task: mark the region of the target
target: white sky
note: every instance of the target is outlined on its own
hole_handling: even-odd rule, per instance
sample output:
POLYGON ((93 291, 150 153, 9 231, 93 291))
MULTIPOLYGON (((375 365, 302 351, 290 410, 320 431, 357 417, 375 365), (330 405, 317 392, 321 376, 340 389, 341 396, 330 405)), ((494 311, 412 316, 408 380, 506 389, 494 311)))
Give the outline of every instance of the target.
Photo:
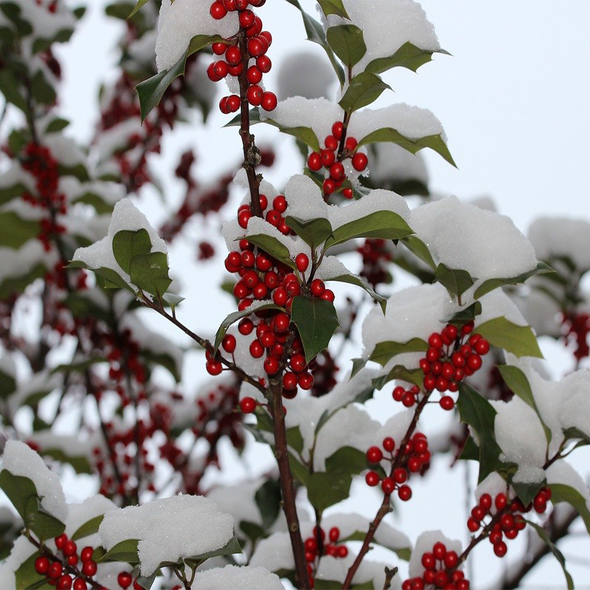
MULTIPOLYGON (((588 186, 590 119, 590 81, 588 71, 590 60, 590 3, 586 0, 530 0, 482 2, 463 0, 423 0, 423 5, 443 45, 454 57, 441 56, 419 70, 418 75, 404 70, 387 74, 386 79, 397 93, 381 97, 381 102, 395 100, 429 108, 441 119, 449 138, 449 147, 459 167, 456 171, 435 154, 426 153, 433 189, 467 198, 485 194, 493 197, 502 213, 509 214, 523 231, 536 216, 544 214, 590 217, 588 186)), ((89 138, 96 115, 96 97, 99 81, 113 78, 117 54, 114 46, 123 27, 102 15, 103 0, 88 0, 89 11, 72 42, 59 51, 65 70, 63 113, 74 122, 72 130, 80 138, 89 138)), ((418 529, 442 528, 448 536, 465 537, 462 499, 450 492, 459 480, 446 477, 446 461, 435 466, 436 478, 428 479, 429 488, 416 486, 414 498, 406 508, 402 522, 418 529)), ((182 314, 191 327, 211 332, 231 308, 231 300, 212 291, 222 275, 213 264, 192 280, 182 269, 194 260, 194 236, 183 239, 172 253, 172 269, 183 275, 187 300, 182 314), (211 280, 211 292, 202 286, 211 280)), ((226 121, 216 114, 208 124, 208 132, 186 126, 167 141, 165 155, 154 163, 164 171, 176 162, 174 155, 190 145, 197 145, 200 173, 208 177, 238 161, 240 146, 235 130, 216 131, 226 121)), ((316 49, 303 41, 304 33, 297 10, 282 0, 269 0, 260 14, 276 40, 269 53, 276 66, 293 47, 316 49)), ((280 185, 293 173, 300 171, 300 163, 288 139, 281 138, 279 145, 284 154, 268 179, 280 185)), ((527 582, 529 588, 554 588, 563 586, 563 574, 555 561, 549 558, 527 582)), ((488 542, 478 556, 477 580, 485 580, 498 567, 488 542)), ((140 201, 141 208, 153 220, 161 219, 163 210, 156 197, 146 195, 140 201)), ((590 587, 590 568, 571 563, 570 568, 580 587, 590 587)), ((566 555, 589 555, 589 544, 578 539, 563 546, 566 555)), ((176 203, 181 195, 172 181, 170 199, 176 203)), ((261 128, 255 130, 259 136, 275 136, 275 131, 261 128)), ((550 358, 559 358, 559 352, 547 344, 550 358)), ((517 556, 515 541, 509 547, 509 559, 517 556)), ((268 77, 268 88, 273 89, 273 72, 268 77)), ((216 234, 217 226, 210 226, 210 235, 216 234)), ((173 338, 179 336, 162 326, 173 338)))

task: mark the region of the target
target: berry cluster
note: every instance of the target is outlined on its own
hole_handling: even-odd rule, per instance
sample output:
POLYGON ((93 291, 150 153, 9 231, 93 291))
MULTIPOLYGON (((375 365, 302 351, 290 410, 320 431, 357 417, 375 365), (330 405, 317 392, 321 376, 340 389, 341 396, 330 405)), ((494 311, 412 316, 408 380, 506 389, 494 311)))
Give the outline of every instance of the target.
POLYGON ((328 537, 328 542, 326 542, 326 534, 322 527, 314 527, 313 535, 304 541, 305 557, 308 564, 307 567, 309 578, 310 587, 313 588, 315 584, 314 579, 320 559, 324 554, 335 558, 345 559, 348 555, 348 547, 343 544, 337 545, 340 538, 340 531, 338 527, 333 527, 329 530, 328 537))
MULTIPOLYGON (((56 13, 57 9, 57 0, 50 0, 50 1, 46 6, 48 12, 52 14, 56 13)), ((35 0, 36 5, 40 7, 43 6, 42 0, 35 0)))
MULTIPOLYGON (((424 373, 423 385, 426 391, 430 392, 436 389, 442 393, 447 391, 456 392, 459 384, 467 376, 473 375, 482 365, 482 357, 490 351, 490 344, 485 338, 478 334, 470 335, 474 327, 473 321, 462 326, 460 330, 454 325, 448 324, 440 333, 436 332, 431 334, 428 341, 429 347, 424 358, 420 360, 420 367, 424 373)), ((447 401, 443 403, 441 399, 441 406, 446 409, 452 409, 452 405, 447 401)))
POLYGON ((465 578, 463 571, 456 569, 460 558, 455 551, 448 550, 443 542, 438 542, 433 545, 432 551, 424 553, 421 558, 421 563, 424 568, 422 575, 404 581, 402 585, 402 590, 422 590, 428 586, 453 590, 468 590, 470 586, 470 582, 465 578))
POLYGON ((86 590, 88 586, 87 581, 97 573, 97 564, 93 559, 94 548, 90 546, 84 547, 78 556, 78 546, 64 534, 54 539, 57 550, 62 554, 63 558, 51 559, 43 555, 36 558, 34 566, 37 573, 46 577, 46 581, 49 585, 54 586, 59 590, 86 590), (77 566, 80 560, 81 567, 77 566))
POLYGON ((393 257, 387 247, 388 241, 383 239, 367 238, 362 245, 356 250, 362 255, 362 268, 360 274, 363 277, 375 288, 378 284, 391 282, 391 275, 388 270, 388 265, 391 261, 393 257))
POLYGON ((403 449, 399 449, 394 454, 395 446, 394 438, 388 437, 384 438, 382 444, 383 452, 379 446, 373 446, 368 449, 366 455, 367 461, 371 464, 378 464, 385 460, 396 466, 388 476, 382 478, 377 471, 371 470, 365 475, 366 484, 373 487, 381 483, 381 488, 386 495, 391 495, 396 489, 399 497, 402 501, 408 501, 412 495, 411 487, 406 484, 411 474, 418 473, 423 474, 429 466, 431 457, 426 436, 421 433, 415 433, 411 439, 406 443, 403 449), (401 453, 401 457, 397 456, 401 453))
POLYGON ((478 505, 473 508, 467 522, 467 526, 470 532, 474 533, 484 526, 490 528, 489 539, 494 548, 494 553, 499 557, 504 557, 507 552, 507 546, 502 537, 510 540, 515 539, 520 531, 527 526, 522 514, 534 509, 539 514, 546 512, 547 504, 551 497, 551 489, 544 486, 537 494, 531 504, 525 507, 519 499, 509 501, 505 493, 499 493, 493 500, 490 494, 484 493, 480 498, 478 505), (488 516, 491 517, 487 525, 484 521, 488 516), (495 515, 492 516, 492 511, 495 506, 495 515))
MULTIPOLYGON (((240 32, 237 37, 226 42, 213 43, 212 49, 214 54, 226 58, 211 63, 207 70, 208 78, 216 83, 227 76, 238 77, 244 73, 244 69, 247 68, 245 74, 247 85, 246 97, 250 105, 256 107, 260 106, 267 111, 273 111, 277 105, 277 98, 274 93, 263 90, 260 84, 264 74, 269 72, 273 64, 266 54, 272 42, 272 35, 267 31, 262 30, 263 25, 262 20, 247 6, 261 7, 267 0, 215 0, 210 7, 210 14, 215 20, 222 20, 228 13, 237 11, 240 28, 240 32), (247 41, 240 47, 239 35, 243 32, 247 41), (249 65, 251 59, 255 60, 255 64, 249 65)), ((221 99, 219 106, 222 113, 227 114, 239 110, 241 103, 240 95, 232 94, 221 99)))
POLYGON ((40 230, 38 237, 46 251, 51 250, 51 240, 53 236, 65 233, 66 229, 63 225, 57 222, 55 218, 58 213, 62 215, 66 214, 66 196, 58 192, 59 174, 58 164, 48 148, 32 142, 25 147, 24 156, 22 167, 34 177, 37 196, 25 192, 22 197, 24 201, 35 207, 40 207, 47 210, 49 216, 40 220, 40 230))
POLYGON ((564 335, 566 342, 571 343, 575 346, 573 354, 577 361, 579 361, 590 356, 590 346, 588 340, 588 335, 590 332, 590 314, 581 312, 572 312, 570 313, 564 312, 563 317, 563 324, 565 331, 564 335))
MULTIPOLYGON (((357 151, 358 141, 353 137, 346 137, 342 151, 340 145, 345 133, 343 122, 336 121, 332 127, 332 134, 327 136, 324 141, 324 148, 317 152, 311 152, 306 163, 311 171, 318 172, 324 168, 328 174, 323 183, 323 191, 326 198, 341 188, 347 177, 343 161, 347 159, 351 160, 352 167, 358 172, 362 172, 366 169, 368 162, 366 154, 357 151)), ((348 186, 341 190, 344 197, 349 199, 353 198, 353 190, 348 186)))

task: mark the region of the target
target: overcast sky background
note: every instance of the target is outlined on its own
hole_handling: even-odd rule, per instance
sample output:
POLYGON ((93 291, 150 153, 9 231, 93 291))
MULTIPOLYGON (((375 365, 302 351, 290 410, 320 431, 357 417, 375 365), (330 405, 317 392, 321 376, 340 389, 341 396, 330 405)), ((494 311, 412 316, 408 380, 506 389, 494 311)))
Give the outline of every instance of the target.
MULTIPOLYGON (((394 100, 432 109, 444 125, 458 169, 454 169, 435 154, 425 151, 433 190, 466 198, 489 194, 494 199, 500 212, 510 215, 524 232, 535 217, 546 214, 590 218, 588 182, 590 121, 590 74, 590 3, 586 0, 529 0, 484 2, 426 0, 422 2, 443 46, 453 57, 439 56, 415 73, 400 69, 384 76, 397 94, 382 96, 379 105, 394 100)), ((71 132, 80 139, 90 138, 97 115, 96 100, 99 82, 114 79, 117 58, 116 43, 123 25, 103 16, 104 0, 88 0, 88 12, 71 43, 59 50, 65 70, 62 112, 73 121, 71 132)), ((404 509, 404 517, 396 523, 416 531, 440 527, 450 538, 465 538, 464 501, 463 495, 451 492, 463 475, 456 470, 457 479, 447 476, 447 458, 435 465, 427 486, 416 485, 414 498, 404 509)), ((187 301, 180 313, 193 328, 211 333, 232 307, 232 301, 213 289, 223 276, 219 258, 193 277, 187 275, 198 236, 183 237, 171 252, 171 267, 183 279, 187 301)), ((164 155, 153 162, 163 174, 177 163, 175 155, 190 145, 197 147, 201 177, 211 177, 239 161, 240 145, 235 130, 218 131, 225 118, 215 113, 205 129, 185 126, 166 141, 164 155)), ((275 40, 269 54, 276 66, 295 47, 323 53, 310 43, 303 43, 304 31, 297 11, 283 0, 269 0, 260 14, 275 40)), ((281 136, 279 165, 268 174, 268 179, 280 187, 301 165, 290 139, 281 136)), ((555 560, 546 557, 542 567, 526 581, 529 588, 554 588, 563 586, 563 575, 555 560)), ((498 565, 487 542, 477 556, 476 581, 488 581, 498 565)), ((156 223, 163 218, 165 207, 149 192, 139 199, 140 208, 156 223)), ((590 543, 577 538, 563 545, 566 556, 590 556, 590 543)), ((590 587, 590 567, 571 561, 569 567, 579 587, 590 587)), ((542 346, 548 357, 567 369, 568 361, 558 347, 546 342, 542 346)), ((181 196, 180 186, 171 179, 166 185, 170 202, 177 203, 181 196)), ((186 342, 156 318, 150 316, 153 326, 164 331, 181 343, 186 342)), ((190 383, 203 375, 200 364, 191 363, 190 383)), ((376 496, 370 496, 362 513, 373 515, 376 496)), ((275 130, 259 127, 255 132, 261 138, 276 136, 275 130)), ((219 231, 215 221, 205 231, 205 237, 214 237, 219 231)), ((510 543, 508 560, 518 555, 517 542, 510 543)), ((268 88, 272 90, 275 71, 268 75, 268 88)), ((441 411, 433 419, 441 421, 441 411)))

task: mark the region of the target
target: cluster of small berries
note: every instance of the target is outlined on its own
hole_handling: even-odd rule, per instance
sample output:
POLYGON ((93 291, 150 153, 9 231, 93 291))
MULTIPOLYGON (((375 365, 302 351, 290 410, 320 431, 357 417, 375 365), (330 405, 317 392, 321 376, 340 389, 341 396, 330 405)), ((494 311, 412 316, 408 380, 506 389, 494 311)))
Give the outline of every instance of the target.
POLYGON ((328 533, 328 542, 326 542, 326 533, 322 528, 316 526, 311 537, 307 538, 304 542, 305 558, 307 562, 307 570, 309 578, 309 584, 312 589, 315 585, 315 573, 321 557, 327 555, 335 558, 345 559, 348 555, 348 549, 346 545, 342 544, 338 545, 340 537, 340 531, 338 527, 332 527, 328 533))
POLYGON ((381 483, 381 488, 386 495, 391 495, 396 489, 399 497, 402 501, 408 501, 412 495, 411 487, 406 484, 411 474, 418 473, 423 474, 429 466, 431 457, 426 436, 422 433, 415 433, 412 438, 408 441, 403 449, 399 449, 394 454, 395 446, 394 438, 389 437, 383 438, 382 445, 384 452, 377 446, 373 446, 368 449, 366 455, 367 461, 371 464, 378 464, 384 460, 399 465, 393 469, 390 475, 382 478, 377 471, 371 470, 365 475, 366 484, 373 487, 381 483), (400 452, 402 456, 398 459, 400 452))
MULTIPOLYGON (((270 204, 266 195, 262 194, 259 197, 261 213, 268 223, 277 228, 283 235, 293 235, 294 232, 286 225, 283 215, 288 207, 288 203, 283 195, 279 195, 273 199, 272 205, 269 209, 270 204)), ((243 229, 247 229, 248 223, 253 214, 250 204, 244 204, 239 207, 237 219, 239 224, 243 229)))
MULTIPOLYGON (((57 9, 57 0, 50 0, 50 2, 46 4, 47 11, 52 14, 56 13, 57 9)), ((42 0, 35 0, 36 5, 40 7, 44 5, 43 4, 42 0)))
POLYGON ((65 195, 58 192, 59 176, 59 167, 49 148, 31 142, 25 147, 22 167, 34 177, 35 181, 36 196, 26 191, 22 197, 24 201, 35 207, 40 207, 48 211, 49 216, 40 220, 40 231, 37 237, 43 245, 45 251, 50 251, 52 236, 64 234, 67 228, 55 220, 56 214, 64 215, 67 209, 65 195))
POLYGON ((564 312, 563 317, 563 324, 565 331, 564 335, 566 342, 571 343, 575 346, 573 354, 577 361, 579 361, 590 356, 590 345, 588 341, 588 335, 590 332, 590 314, 583 312, 564 312))
MULTIPOLYGON (((139 344, 132 338, 131 331, 127 329, 121 332, 118 337, 111 333, 104 333, 105 352, 110 363, 109 372, 109 377, 119 386, 129 373, 134 377, 138 384, 142 385, 146 382, 147 376, 146 369, 139 358, 140 352, 139 344)), ((127 397, 123 402, 125 406, 129 404, 127 397)))
MULTIPOLYGON (((420 367, 424 373, 423 385, 426 391, 430 392, 436 389, 442 393, 447 391, 456 392, 460 382, 480 369, 482 365, 482 357, 490 351, 490 344, 485 338, 478 334, 470 335, 474 328, 473 322, 468 322, 462 326, 460 330, 453 324, 447 325, 440 333, 436 332, 431 334, 428 341, 429 347, 424 358, 420 360, 420 367)), ((445 404, 451 406, 444 409, 452 409, 451 404, 445 404)))
POLYGON ((317 152, 311 152, 306 163, 311 171, 318 172, 324 168, 328 174, 323 183, 323 189, 325 198, 342 188, 341 192, 346 199, 353 199, 353 189, 349 186, 341 187, 347 179, 346 172, 343 161, 347 159, 351 160, 352 167, 358 172, 362 172, 366 169, 368 162, 366 154, 357 151, 358 141, 353 137, 347 137, 344 142, 343 151, 339 150, 341 141, 344 135, 344 124, 338 121, 332 125, 332 134, 327 136, 324 141, 324 148, 317 152))
POLYGON ((97 573, 97 564, 93 559, 94 548, 90 546, 84 547, 79 556, 76 543, 63 534, 54 539, 57 550, 62 554, 64 560, 50 558, 44 555, 37 557, 34 564, 35 570, 39 575, 46 576, 46 583, 57 588, 57 590, 86 590, 88 586, 87 582, 97 573), (78 566, 79 560, 82 565, 78 566))
MULTIPOLYGON (((272 35, 267 31, 262 30, 263 25, 262 20, 247 6, 258 7, 263 6, 267 0, 215 0, 210 7, 210 15, 217 20, 221 20, 230 12, 238 11, 238 18, 241 31, 245 34, 246 42, 241 49, 238 37, 226 42, 213 43, 212 48, 214 54, 226 58, 211 63, 207 70, 208 78, 216 83, 229 75, 237 77, 243 74, 245 67, 247 86, 246 97, 250 105, 256 107, 260 106, 267 111, 273 111, 277 105, 277 99, 274 93, 263 90, 260 84, 264 74, 269 72, 273 64, 266 54, 272 42, 272 35), (255 65, 248 65, 251 59, 255 59, 255 65), (244 56, 243 49, 247 49, 244 56)), ((220 99, 219 107, 222 113, 227 114, 239 110, 241 103, 240 96, 233 94, 220 99)))
POLYGON ((499 557, 504 557, 507 552, 507 546, 502 537, 510 540, 515 539, 520 531, 525 529, 526 522, 522 515, 533 509, 539 514, 543 514, 547 508, 547 503, 551 497, 551 489, 544 486, 536 495, 531 505, 525 507, 519 499, 509 501, 505 493, 499 493, 493 500, 491 495, 486 493, 481 496, 478 505, 473 508, 466 524, 470 532, 475 533, 481 528, 492 524, 489 539, 494 548, 494 553, 499 557), (490 522, 486 524, 483 520, 490 516, 490 522), (493 507, 495 507, 495 515, 491 515, 493 507))
POLYGON ((468 590, 470 587, 470 583, 465 577, 463 571, 456 569, 459 562, 459 557, 455 551, 448 550, 443 542, 438 542, 433 545, 432 551, 424 553, 421 558, 421 563, 424 568, 422 575, 406 580, 402 584, 402 590, 423 590, 428 587, 442 588, 446 590, 468 590))
POLYGON ((391 275, 388 269, 388 265, 391 261, 393 257, 387 247, 388 241, 380 238, 367 238, 362 245, 356 250, 362 255, 362 268, 359 274, 374 288, 379 284, 385 284, 391 282, 391 275))
POLYGON ((314 377, 314 383, 310 393, 314 397, 320 397, 332 391, 337 383, 336 377, 336 373, 340 370, 330 352, 326 349, 318 354, 308 365, 314 377))

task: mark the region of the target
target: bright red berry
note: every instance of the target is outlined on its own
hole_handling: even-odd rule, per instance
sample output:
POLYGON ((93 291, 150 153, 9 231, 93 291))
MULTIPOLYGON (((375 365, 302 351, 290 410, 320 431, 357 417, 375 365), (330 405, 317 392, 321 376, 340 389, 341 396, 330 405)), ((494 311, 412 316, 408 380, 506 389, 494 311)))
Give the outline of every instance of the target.
POLYGON ((210 13, 212 17, 216 20, 220 20, 225 17, 227 13, 226 9, 222 3, 217 1, 211 5, 210 9, 210 13))
POLYGON ((352 159, 352 164, 355 169, 360 172, 364 171, 366 169, 368 162, 368 157, 364 154, 359 152, 354 155, 352 159))
MULTIPOLYGON (((254 412, 257 404, 255 400, 251 397, 244 397, 240 402, 240 407, 243 413, 248 414, 254 412)), ((121 586, 125 588, 121 582, 119 577, 119 582, 121 586)))
POLYGON ((371 446, 367 451, 366 456, 368 462, 373 464, 378 463, 383 459, 383 454, 380 448, 376 446, 371 446))
POLYGON ((309 265, 309 260, 308 256, 304 253, 301 253, 297 255, 295 259, 295 263, 299 272, 305 272, 307 269, 309 265))
POLYGON ((48 558, 43 556, 39 556, 35 561, 35 571, 40 574, 43 575, 47 574, 50 566, 50 562, 48 558))

